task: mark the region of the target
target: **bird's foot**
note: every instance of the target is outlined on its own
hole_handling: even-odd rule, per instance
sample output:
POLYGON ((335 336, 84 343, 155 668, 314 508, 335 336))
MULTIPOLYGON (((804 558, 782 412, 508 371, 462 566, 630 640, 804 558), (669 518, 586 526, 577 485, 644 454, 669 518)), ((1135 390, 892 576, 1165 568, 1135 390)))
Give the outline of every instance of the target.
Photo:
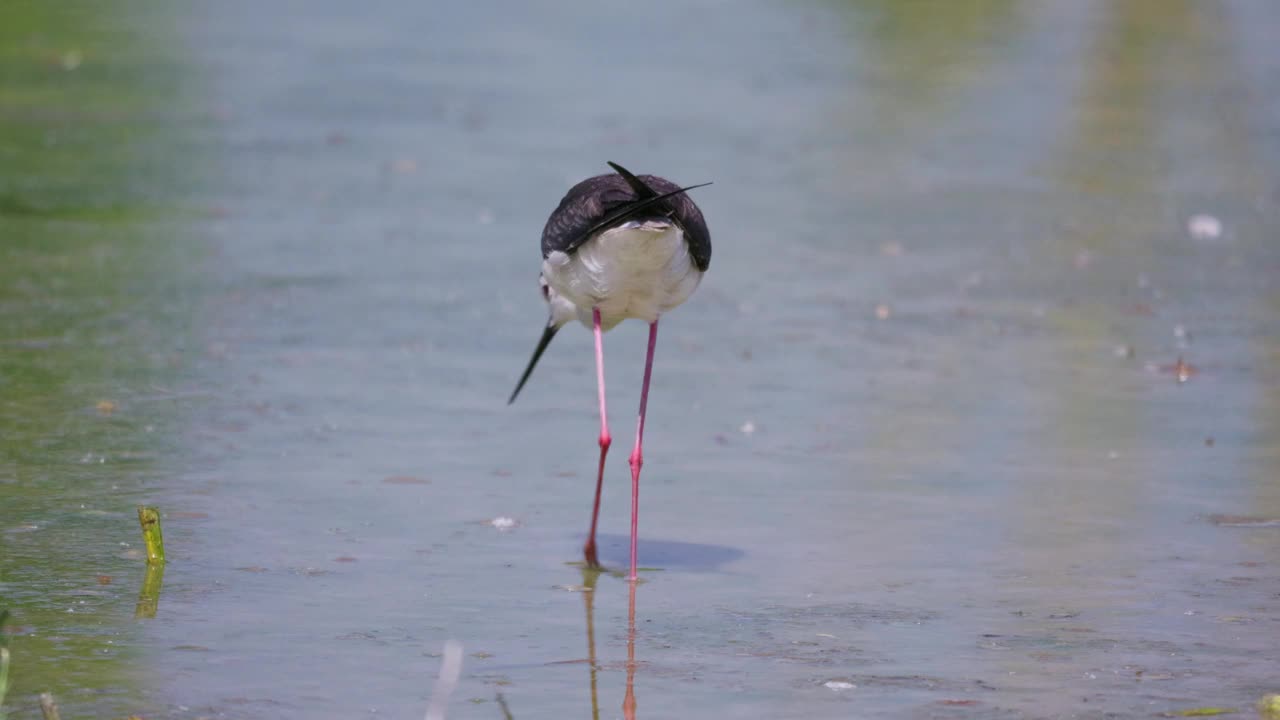
POLYGON ((588 541, 584 546, 584 560, 586 567, 595 570, 599 570, 603 569, 598 560, 596 546, 594 541, 588 541))

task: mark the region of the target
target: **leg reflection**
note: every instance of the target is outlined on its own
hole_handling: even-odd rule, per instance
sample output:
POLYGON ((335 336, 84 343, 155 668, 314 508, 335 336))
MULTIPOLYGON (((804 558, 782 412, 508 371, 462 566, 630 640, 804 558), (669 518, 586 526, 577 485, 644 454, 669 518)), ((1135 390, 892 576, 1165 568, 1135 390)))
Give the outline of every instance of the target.
MULTIPOLYGON (((594 622, 594 604, 598 578, 603 571, 597 569, 583 568, 583 595, 588 651, 588 662, 592 720, 599 720, 598 672, 599 668, 597 659, 594 622)), ((636 589, 640 583, 627 582, 628 594, 626 682, 624 698, 622 709, 625 720, 636 720, 636 702, 634 690, 635 676, 638 664, 635 656, 636 633, 636 589)))
POLYGON ((588 659, 590 694, 591 698, 592 720, 599 720, 599 711, 597 677, 598 670, 596 654, 594 627, 594 600, 597 581, 601 573, 599 569, 588 566, 583 568, 583 595, 586 620, 586 629, 588 648, 588 659))
POLYGON ((635 657, 636 627, 635 623, 636 609, 636 591, 638 584, 633 578, 628 584, 629 592, 627 646, 626 683, 624 700, 622 708, 625 720, 635 720, 636 704, 634 692, 634 682, 637 663, 635 657))

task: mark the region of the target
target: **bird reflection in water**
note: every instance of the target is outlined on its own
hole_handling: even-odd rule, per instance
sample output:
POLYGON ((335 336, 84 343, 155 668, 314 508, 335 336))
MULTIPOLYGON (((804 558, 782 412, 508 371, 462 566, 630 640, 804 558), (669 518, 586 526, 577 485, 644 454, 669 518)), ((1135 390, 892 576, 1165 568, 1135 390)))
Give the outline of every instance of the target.
MULTIPOLYGON (((583 568, 583 597, 585 614, 592 720, 599 720, 598 666, 595 641, 594 616, 594 601, 597 581, 602 571, 598 569, 583 568)), ((637 664, 635 654, 636 632, 636 589, 639 583, 628 581, 628 606, 626 680, 624 697, 622 708, 625 720, 636 720, 636 701, 634 691, 634 683, 637 664)))

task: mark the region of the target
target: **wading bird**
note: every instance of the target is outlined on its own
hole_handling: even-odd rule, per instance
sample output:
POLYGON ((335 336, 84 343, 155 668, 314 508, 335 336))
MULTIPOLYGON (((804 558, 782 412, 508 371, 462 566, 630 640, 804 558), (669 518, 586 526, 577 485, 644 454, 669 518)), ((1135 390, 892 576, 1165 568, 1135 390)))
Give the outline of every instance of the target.
POLYGON ((698 206, 684 193, 711 183, 684 187, 653 175, 638 176, 609 161, 614 173, 591 177, 572 186, 548 220, 541 239, 543 261, 539 283, 550 312, 545 329, 508 403, 513 402, 556 333, 574 318, 593 329, 601 429, 598 442, 600 450, 597 479, 589 533, 583 551, 587 566, 599 567, 595 539, 606 456, 611 443, 607 419, 602 342, 602 334, 629 317, 650 323, 634 450, 630 457, 632 491, 629 580, 636 580, 639 481, 646 410, 659 318, 690 298, 710 264, 711 246, 708 229, 698 206))

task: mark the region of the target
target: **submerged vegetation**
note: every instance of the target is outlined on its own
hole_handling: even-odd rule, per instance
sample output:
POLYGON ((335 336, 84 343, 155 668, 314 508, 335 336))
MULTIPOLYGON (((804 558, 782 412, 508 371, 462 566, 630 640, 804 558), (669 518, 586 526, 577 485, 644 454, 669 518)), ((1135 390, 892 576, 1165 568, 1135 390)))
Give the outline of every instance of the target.
POLYGON ((0 625, 0 711, 37 706, 41 692, 60 698, 69 716, 121 716, 138 709, 132 622, 136 589, 144 571, 129 548, 138 544, 137 526, 129 520, 134 505, 165 472, 177 406, 152 399, 181 372, 185 319, 183 247, 174 242, 170 208, 179 206, 185 166, 172 162, 182 69, 163 30, 171 12, 164 3, 135 0, 120 2, 12 0, 0 4, 0 323, 0 597, 8 616, 0 625))

